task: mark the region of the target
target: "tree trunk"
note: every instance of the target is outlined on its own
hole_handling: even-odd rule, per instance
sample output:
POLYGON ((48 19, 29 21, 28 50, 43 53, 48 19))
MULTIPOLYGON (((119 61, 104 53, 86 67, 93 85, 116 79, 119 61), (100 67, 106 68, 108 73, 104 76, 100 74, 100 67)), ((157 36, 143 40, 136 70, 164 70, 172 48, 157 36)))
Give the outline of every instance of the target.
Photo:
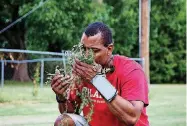
POLYGON ((12 79, 18 81, 24 82, 31 81, 31 80, 28 73, 28 64, 26 63, 22 63, 20 64, 19 64, 15 67, 14 72, 14 74, 12 79))
MULTIPOLYGON (((25 50, 26 49, 25 40, 26 29, 25 20, 21 20, 23 21, 19 22, 1 34, 3 39, 6 41, 8 41, 8 44, 6 48, 17 49, 25 50)), ((28 64, 26 63, 22 63, 18 64, 12 64, 14 67, 14 71, 13 78, 11 79, 23 82, 27 81, 31 81, 30 76, 29 78, 28 68, 28 64)), ((11 3, 6 3, 6 0, 5 2, 8 7, 7 8, 3 8, 5 9, 7 13, 10 13, 10 17, 8 17, 10 21, 11 22, 5 22, 1 20, 0 21, 0 27, 1 29, 7 26, 11 23, 16 20, 20 17, 19 12, 19 10, 22 5, 23 4, 11 3)), ((23 60, 27 59, 27 55, 26 54, 16 53, 9 53, 9 58, 12 60, 23 60)))

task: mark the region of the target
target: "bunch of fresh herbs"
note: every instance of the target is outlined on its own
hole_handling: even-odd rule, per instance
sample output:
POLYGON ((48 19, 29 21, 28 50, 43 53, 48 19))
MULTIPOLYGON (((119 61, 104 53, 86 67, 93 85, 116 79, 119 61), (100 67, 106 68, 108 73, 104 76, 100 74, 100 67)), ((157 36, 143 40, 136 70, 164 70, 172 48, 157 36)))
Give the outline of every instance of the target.
MULTIPOLYGON (((75 81, 78 85, 82 84, 82 78, 72 73, 73 68, 72 67, 75 62, 75 59, 77 59, 81 61, 82 62, 98 67, 100 65, 95 64, 94 61, 94 55, 92 50, 91 49, 87 50, 84 48, 83 44, 79 43, 78 45, 74 45, 71 51, 71 55, 67 58, 66 65, 66 69, 62 69, 57 66, 55 70, 55 74, 48 74, 48 84, 51 81, 53 76, 57 74, 59 74, 63 77, 67 75, 71 77, 71 78, 68 83, 69 83, 69 90, 73 90, 73 89, 75 86, 75 81)), ((77 90, 76 91, 76 95, 81 99, 81 103, 79 108, 74 108, 76 109, 80 109, 78 111, 79 114, 81 112, 84 107, 85 106, 89 105, 91 106, 90 111, 86 116, 86 118, 88 122, 91 121, 91 117, 93 113, 93 104, 88 92, 87 88, 83 87, 81 91, 77 90)), ((70 92, 70 91, 62 95, 58 95, 58 97, 64 98, 65 96, 68 101, 68 94, 66 94, 70 92)), ((75 110, 76 113, 77 110, 75 110)))

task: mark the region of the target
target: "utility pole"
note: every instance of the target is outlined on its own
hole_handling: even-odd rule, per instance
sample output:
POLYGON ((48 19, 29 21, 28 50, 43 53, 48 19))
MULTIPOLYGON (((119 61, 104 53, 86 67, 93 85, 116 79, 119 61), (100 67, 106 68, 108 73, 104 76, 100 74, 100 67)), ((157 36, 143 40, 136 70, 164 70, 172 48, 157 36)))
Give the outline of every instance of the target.
MULTIPOLYGON (((150 0, 139 0, 140 4, 140 10, 138 11, 142 11, 138 14, 142 14, 140 16, 141 19, 139 19, 141 23, 140 27, 141 27, 139 32, 141 33, 140 36, 140 42, 139 40, 140 46, 139 44, 140 48, 140 57, 143 58, 144 58, 144 70, 147 77, 149 79, 149 30, 150 14, 150 0)), ((150 82, 149 80, 147 81, 150 82)))

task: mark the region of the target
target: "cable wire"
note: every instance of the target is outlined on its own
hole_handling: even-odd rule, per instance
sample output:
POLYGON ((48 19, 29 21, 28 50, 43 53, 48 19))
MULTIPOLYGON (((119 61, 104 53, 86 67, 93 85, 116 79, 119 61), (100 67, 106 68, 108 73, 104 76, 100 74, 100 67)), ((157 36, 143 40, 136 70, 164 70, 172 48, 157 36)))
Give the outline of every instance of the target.
POLYGON ((43 2, 43 0, 41 0, 38 6, 34 8, 25 14, 21 17, 16 20, 4 28, 0 30, 0 34, 1 34, 7 30, 11 27, 18 23, 19 22, 23 21, 21 20, 23 19, 30 15, 31 14, 35 11, 42 6, 48 1, 50 0, 47 0, 43 2))

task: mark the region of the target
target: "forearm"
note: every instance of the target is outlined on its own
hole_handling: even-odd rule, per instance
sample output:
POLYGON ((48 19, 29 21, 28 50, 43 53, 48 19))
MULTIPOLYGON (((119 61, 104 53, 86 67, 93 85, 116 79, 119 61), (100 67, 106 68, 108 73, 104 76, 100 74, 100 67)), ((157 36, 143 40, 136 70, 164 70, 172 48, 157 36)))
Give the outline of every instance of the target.
POLYGON ((63 113, 66 111, 66 104, 64 103, 58 103, 59 112, 62 114, 63 113))
POLYGON ((137 109, 136 108, 132 103, 128 101, 121 97, 122 96, 117 95, 110 103, 107 103, 110 110, 114 115, 126 125, 128 126, 132 126, 136 124, 137 120, 138 120, 141 113, 141 111, 137 109))
POLYGON ((121 96, 117 95, 117 91, 105 77, 106 76, 100 75, 96 75, 91 81, 92 83, 101 94, 108 104, 109 107, 112 113, 127 125, 131 125, 136 123, 135 122, 137 121, 137 111, 136 111, 134 106, 128 101, 122 98, 121 96))
POLYGON ((58 99, 57 99, 59 111, 61 113, 67 112, 70 113, 78 113, 77 109, 78 110, 79 109, 81 102, 80 98, 77 96, 72 99, 67 100, 63 101, 58 101, 58 99))
POLYGON ((64 103, 58 103, 59 112, 61 113, 61 114, 65 112, 72 113, 74 112, 74 108, 73 104, 72 104, 67 101, 64 103))

